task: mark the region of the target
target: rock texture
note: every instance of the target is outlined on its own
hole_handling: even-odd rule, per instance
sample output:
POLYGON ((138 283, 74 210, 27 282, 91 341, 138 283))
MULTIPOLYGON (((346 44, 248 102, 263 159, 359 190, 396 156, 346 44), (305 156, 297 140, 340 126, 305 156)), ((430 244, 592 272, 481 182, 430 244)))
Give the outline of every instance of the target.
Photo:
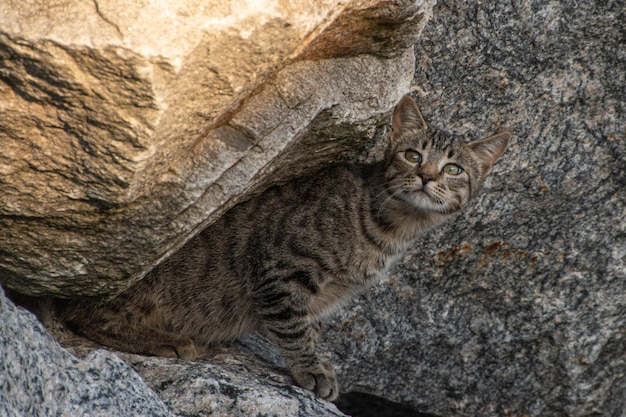
POLYGON ((316 399, 313 394, 294 385, 291 377, 286 373, 284 365, 267 340, 257 335, 245 341, 213 354, 207 359, 194 362, 188 362, 158 358, 148 358, 136 355, 120 354, 141 376, 175 414, 188 417, 213 415, 226 416, 252 416, 301 417, 315 416, 326 417, 336 417, 345 416, 331 403, 316 399), (259 356, 264 353, 265 360, 259 356))
POLYGON ((410 49, 431 13, 433 1, 330 0, 324 1, 187 1, 131 2, 124 0, 29 2, 6 0, 0 7, 0 282, 22 292, 37 295, 111 295, 128 286, 255 186, 262 186, 354 152, 368 139, 410 84, 413 71, 413 56, 410 49))
POLYGON ((416 50, 414 89, 426 120, 437 126, 475 139, 508 125, 515 134, 511 145, 473 208, 417 245, 385 283, 373 289, 339 315, 325 335, 327 348, 333 352, 343 389, 367 392, 410 404, 422 411, 444 416, 626 416, 626 103, 626 35, 620 22, 626 21, 624 3, 559 1, 463 2, 440 0, 416 50))
POLYGON ((9 417, 34 416, 136 416, 173 417, 166 406, 129 366, 113 354, 104 350, 95 351, 80 360, 61 348, 32 314, 16 306, 4 296, 4 292, 0 289, 0 377, 0 415, 9 417))
POLYGON ((263 416, 287 417, 304 416, 338 417, 344 415, 333 404, 316 399, 312 393, 294 386, 268 341, 259 335, 236 345, 210 352, 206 359, 190 362, 174 359, 158 358, 112 352, 94 347, 89 343, 76 345, 76 340, 65 337, 65 342, 70 344, 69 352, 60 346, 32 314, 9 301, 0 287, 0 398, 0 415, 9 417, 34 416, 111 416, 190 417, 211 415, 222 416, 263 416))

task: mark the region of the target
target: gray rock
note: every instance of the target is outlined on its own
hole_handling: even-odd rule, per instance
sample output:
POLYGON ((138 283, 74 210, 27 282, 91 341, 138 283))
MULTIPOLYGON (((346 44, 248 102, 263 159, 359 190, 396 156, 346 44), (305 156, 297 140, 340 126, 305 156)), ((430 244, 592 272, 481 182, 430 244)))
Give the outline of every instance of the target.
POLYGON ((260 335, 254 335, 237 344, 209 352, 204 359, 192 362, 175 359, 149 357, 105 350, 71 337, 65 339, 71 341, 67 351, 58 344, 33 314, 13 304, 0 288, 0 416, 14 417, 31 416, 115 416, 126 417, 137 416, 164 417, 183 416, 188 417, 212 415, 223 416, 260 416, 291 417, 302 416, 339 417, 344 415, 331 403, 317 399, 312 393, 294 385, 280 358, 268 340, 260 335))
POLYGON ((129 366, 112 353, 105 350, 94 351, 81 360, 77 359, 59 345, 32 314, 14 304, 4 296, 0 287, 0 415, 13 417, 32 416, 118 416, 122 417, 139 416, 169 417, 173 416, 158 397, 129 366))
POLYGON ((325 335, 325 343, 338 367, 343 389, 365 392, 411 404, 422 411, 444 416, 626 416, 626 38, 622 23, 626 18, 623 2, 495 2, 440 1, 416 49, 416 72, 413 84, 425 119, 440 128, 476 139, 508 125, 513 131, 513 141, 474 207, 418 244, 389 278, 342 312, 325 335))
POLYGON ((192 362, 186 362, 172 359, 154 358, 118 353, 122 358, 133 367, 176 415, 189 417, 213 415, 224 416, 245 416, 306 417, 310 416, 331 417, 345 416, 333 404, 316 398, 312 393, 294 385, 292 379, 286 372, 268 341, 261 336, 256 335, 247 339, 247 345, 240 344, 220 349, 204 359, 192 362), (257 355, 264 354, 276 364, 269 363, 257 355))

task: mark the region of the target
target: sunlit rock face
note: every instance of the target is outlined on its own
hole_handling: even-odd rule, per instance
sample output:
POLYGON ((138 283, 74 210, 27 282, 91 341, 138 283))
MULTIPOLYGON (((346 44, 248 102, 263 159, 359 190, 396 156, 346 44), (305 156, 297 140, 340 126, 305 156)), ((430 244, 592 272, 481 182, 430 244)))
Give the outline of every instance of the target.
POLYGON ((43 1, 6 0, 0 6, 0 282, 27 294, 86 295, 111 295, 128 286, 208 223, 252 190, 355 153, 370 138, 411 83, 415 59, 410 49, 432 12, 433 1, 205 1, 43 1))

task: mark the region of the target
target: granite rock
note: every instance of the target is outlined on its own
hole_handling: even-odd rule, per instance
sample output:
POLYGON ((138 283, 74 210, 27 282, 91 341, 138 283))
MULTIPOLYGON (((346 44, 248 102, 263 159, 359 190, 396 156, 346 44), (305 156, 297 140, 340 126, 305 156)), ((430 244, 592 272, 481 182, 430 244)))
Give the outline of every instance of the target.
POLYGON ((286 161, 304 159, 314 148, 317 164, 328 163, 339 157, 356 153, 410 85, 414 64, 411 47, 430 16, 434 0, 415 1, 348 0, 267 2, 200 0, 137 2, 122 0, 31 2, 6 0, 0 6, 0 283, 31 295, 113 295, 128 286, 254 188, 261 187, 304 171, 285 168, 286 161))
POLYGON ((318 399, 310 392, 294 385, 282 362, 268 340, 257 334, 231 346, 221 348, 202 359, 192 362, 119 353, 120 357, 133 367, 175 415, 190 417, 212 415, 221 416, 241 416, 306 417, 310 416, 329 417, 346 416, 331 403, 318 399))
POLYGON ((622 23, 626 18, 623 2, 525 1, 439 2, 416 48, 416 68, 413 89, 427 123, 474 140, 508 126, 513 132, 513 140, 479 198, 467 212, 419 242, 388 279, 345 309, 330 325, 324 343, 333 356, 343 389, 369 393, 409 404, 422 411, 444 416, 583 416, 622 417, 626 415, 626 82, 626 34, 622 23))
POLYGON ((0 416, 111 416, 190 417, 211 415, 222 416, 255 416, 291 417, 302 416, 339 417, 344 415, 331 403, 317 399, 311 392, 295 386, 282 361, 269 341, 261 335, 253 335, 237 343, 205 352, 203 358, 193 361, 142 356, 107 350, 81 338, 69 334, 60 327, 51 327, 52 333, 64 343, 65 349, 58 344, 33 314, 13 304, 0 288, 0 416))
POLYGON ((174 417, 159 398, 142 380, 136 372, 114 354, 105 350, 95 350, 82 359, 74 357, 57 343, 33 314, 15 305, 4 296, 4 292, 0 290, 0 415, 10 417, 35 416, 118 416, 122 417, 137 416, 174 417))

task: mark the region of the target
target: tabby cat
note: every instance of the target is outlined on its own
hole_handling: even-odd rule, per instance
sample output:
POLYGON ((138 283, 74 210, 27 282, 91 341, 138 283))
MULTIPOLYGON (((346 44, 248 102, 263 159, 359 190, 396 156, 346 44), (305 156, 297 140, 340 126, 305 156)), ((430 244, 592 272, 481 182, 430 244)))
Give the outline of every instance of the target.
POLYGON ((321 398, 332 400, 338 395, 338 386, 331 363, 321 358, 317 346, 321 320, 356 293, 376 282, 402 253, 421 235, 457 213, 480 189, 492 166, 504 151, 511 136, 508 131, 471 143, 427 127, 414 101, 406 95, 395 109, 385 157, 376 163, 338 165, 269 189, 257 197, 236 206, 148 274, 145 278, 110 301, 102 302, 73 301, 66 308, 64 318, 69 325, 90 339, 119 350, 149 355, 172 356, 192 360, 197 356, 195 346, 208 346, 235 339, 261 327, 276 344, 296 382, 321 398))

